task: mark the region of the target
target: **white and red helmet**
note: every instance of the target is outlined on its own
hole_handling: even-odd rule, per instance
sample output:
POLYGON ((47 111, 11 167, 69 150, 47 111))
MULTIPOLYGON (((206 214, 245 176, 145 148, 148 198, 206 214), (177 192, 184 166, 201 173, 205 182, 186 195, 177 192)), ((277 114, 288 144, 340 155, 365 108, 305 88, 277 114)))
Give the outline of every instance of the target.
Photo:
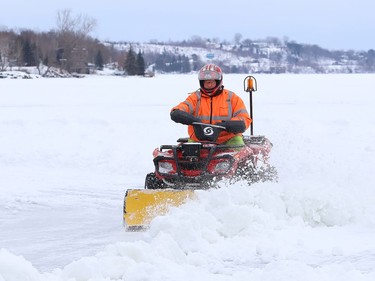
POLYGON ((198 74, 199 84, 200 82, 200 88, 202 92, 208 95, 215 95, 222 87, 222 83, 223 75, 222 71, 220 67, 214 64, 205 64, 200 70, 198 74), (216 82, 216 86, 212 89, 205 89, 204 86, 204 81, 206 80, 215 80, 216 82))

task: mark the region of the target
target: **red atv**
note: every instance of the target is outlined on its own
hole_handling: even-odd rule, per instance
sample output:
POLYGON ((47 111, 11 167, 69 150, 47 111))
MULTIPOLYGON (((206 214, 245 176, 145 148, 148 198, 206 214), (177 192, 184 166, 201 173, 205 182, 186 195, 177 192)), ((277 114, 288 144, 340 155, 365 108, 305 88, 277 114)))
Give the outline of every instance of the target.
MULTIPOLYGON (((245 145, 239 146, 230 146, 216 143, 217 138, 222 130, 226 130, 226 127, 222 126, 197 122, 192 123, 196 135, 201 142, 188 142, 188 138, 177 139, 178 145, 163 145, 159 148, 156 148, 153 153, 155 169, 154 172, 147 174, 145 184, 145 189, 162 189, 166 188, 181 189, 206 189, 215 186, 220 180, 227 179, 232 183, 241 180, 246 180, 249 184, 260 181, 277 180, 277 174, 276 169, 269 164, 269 156, 272 146, 271 142, 264 136, 253 136, 253 122, 251 125, 251 136, 243 136, 245 145)), ((246 91, 250 93, 250 116, 253 120, 252 107, 252 91, 256 90, 256 81, 254 77, 248 75, 244 82, 246 91)))
POLYGON ((269 140, 263 136, 244 136, 245 145, 239 146, 231 146, 220 144, 215 142, 219 134, 226 127, 198 122, 194 122, 193 126, 196 134, 201 141, 199 142, 188 142, 187 138, 178 139, 179 144, 175 145, 163 145, 159 148, 156 148, 153 153, 154 158, 155 172, 147 174, 145 182, 145 189, 152 189, 173 188, 178 189, 206 189, 215 186, 220 180, 227 179, 232 183, 241 180, 245 180, 249 183, 276 179, 276 170, 268 164, 268 159, 272 146, 269 140))

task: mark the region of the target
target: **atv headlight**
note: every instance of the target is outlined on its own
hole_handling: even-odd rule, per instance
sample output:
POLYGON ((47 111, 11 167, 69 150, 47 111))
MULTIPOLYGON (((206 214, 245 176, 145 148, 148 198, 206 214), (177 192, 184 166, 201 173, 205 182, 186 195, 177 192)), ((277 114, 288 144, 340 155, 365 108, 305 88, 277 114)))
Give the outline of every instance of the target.
POLYGON ((158 171, 161 173, 175 173, 174 171, 173 164, 171 162, 161 161, 158 164, 158 171))
POLYGON ((231 168, 231 164, 227 161, 220 161, 222 162, 218 162, 215 167, 213 171, 215 173, 225 173, 231 168))

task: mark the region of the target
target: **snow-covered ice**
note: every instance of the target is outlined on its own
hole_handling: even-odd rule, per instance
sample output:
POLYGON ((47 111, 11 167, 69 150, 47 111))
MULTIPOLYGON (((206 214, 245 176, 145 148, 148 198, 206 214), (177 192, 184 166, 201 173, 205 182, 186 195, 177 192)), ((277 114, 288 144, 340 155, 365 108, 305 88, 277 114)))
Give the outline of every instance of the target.
MULTIPOLYGON (((172 210, 165 216, 156 218, 146 232, 126 233, 122 225, 123 196, 127 188, 142 187, 145 174, 153 170, 152 150, 162 144, 174 144, 177 138, 186 135, 186 127, 170 121, 169 109, 185 98, 188 92, 198 88, 197 75, 160 75, 153 78, 92 76, 81 79, 1 79, 0 84, 0 281, 125 280, 313 280, 342 281, 375 280, 375 144, 375 119, 374 74, 346 75, 256 75, 259 90, 254 95, 254 132, 268 137, 274 145, 271 158, 279 173, 279 183, 261 183, 249 186, 241 182, 229 187, 207 191, 199 191, 197 199, 172 210)), ((242 91, 244 75, 224 75, 224 85, 244 98, 248 105, 248 95, 242 91)))

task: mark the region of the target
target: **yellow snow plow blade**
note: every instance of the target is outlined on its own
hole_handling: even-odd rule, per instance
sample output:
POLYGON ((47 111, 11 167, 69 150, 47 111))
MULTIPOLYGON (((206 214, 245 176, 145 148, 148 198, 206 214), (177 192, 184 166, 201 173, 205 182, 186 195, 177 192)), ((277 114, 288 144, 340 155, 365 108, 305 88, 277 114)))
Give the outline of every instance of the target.
POLYGON ((194 192, 191 190, 159 189, 160 190, 146 189, 130 189, 126 191, 124 202, 124 215, 123 213, 124 224, 127 230, 138 230, 147 227, 154 217, 166 214, 171 206, 178 206, 182 204, 187 200, 193 198, 194 192))

